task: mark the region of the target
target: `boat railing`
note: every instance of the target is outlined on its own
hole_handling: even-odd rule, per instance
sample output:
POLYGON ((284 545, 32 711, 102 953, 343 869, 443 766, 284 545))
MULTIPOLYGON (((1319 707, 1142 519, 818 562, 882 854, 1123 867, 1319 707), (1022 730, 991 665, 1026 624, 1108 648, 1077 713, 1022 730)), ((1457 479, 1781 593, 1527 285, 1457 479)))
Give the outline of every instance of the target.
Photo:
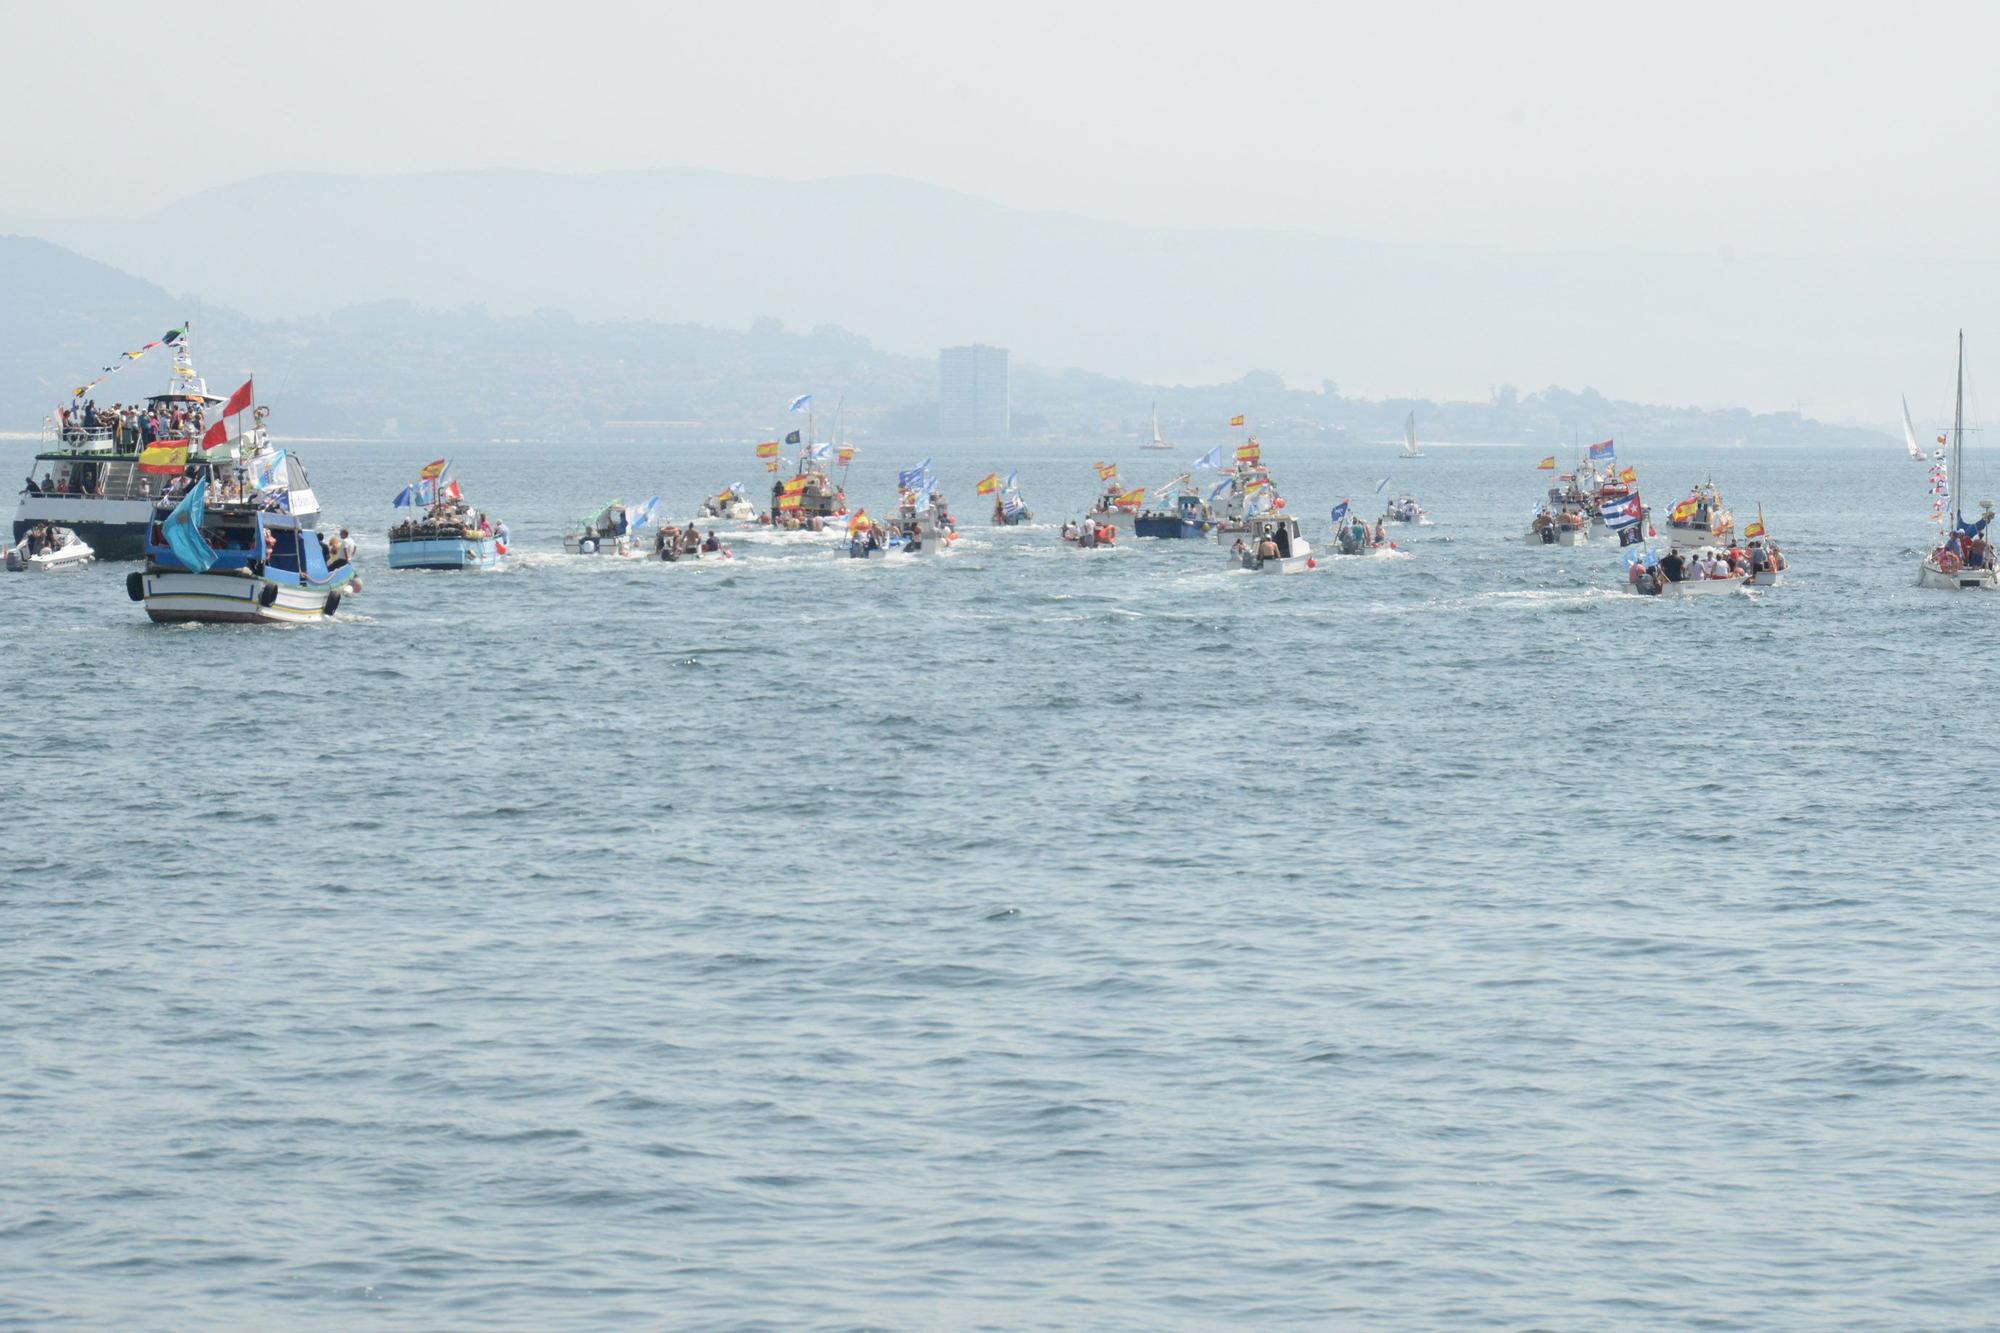
POLYGON ((91 453, 114 452, 117 444, 115 431, 109 427, 61 426, 52 422, 45 422, 41 432, 41 441, 45 451, 60 450, 91 453))

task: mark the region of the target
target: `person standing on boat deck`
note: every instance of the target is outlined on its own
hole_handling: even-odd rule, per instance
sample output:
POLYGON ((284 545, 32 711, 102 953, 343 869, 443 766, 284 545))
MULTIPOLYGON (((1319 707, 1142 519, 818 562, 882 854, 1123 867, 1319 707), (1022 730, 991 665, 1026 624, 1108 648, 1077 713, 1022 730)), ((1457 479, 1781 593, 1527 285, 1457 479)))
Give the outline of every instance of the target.
POLYGON ((1669 582, 1681 582, 1685 572, 1683 558, 1675 547, 1670 547, 1668 554, 1660 559, 1659 566, 1661 572, 1669 582))
POLYGON ((340 554, 343 561, 352 564, 358 546, 347 528, 343 527, 339 533, 339 540, 340 554))

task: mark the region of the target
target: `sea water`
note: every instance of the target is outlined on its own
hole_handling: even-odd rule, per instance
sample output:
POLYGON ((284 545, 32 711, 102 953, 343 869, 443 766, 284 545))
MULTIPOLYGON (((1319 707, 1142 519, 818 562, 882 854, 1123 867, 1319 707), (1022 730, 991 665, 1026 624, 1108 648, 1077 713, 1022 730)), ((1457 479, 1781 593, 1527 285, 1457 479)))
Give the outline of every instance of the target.
POLYGON ((357 531, 365 590, 312 627, 154 627, 124 593, 125 565, 0 580, 0 942, 0 1317, 42 1326, 1359 1325, 1967 1325, 1992 1317, 2000 1137, 1990 655, 2000 600, 1918 590, 1926 473, 1895 450, 1623 449, 1656 513, 1711 474, 1743 524, 1759 505, 1792 559, 1785 588, 1681 602, 1627 596, 1615 547, 1528 548, 1541 448, 1273 444, 1265 461, 1322 552, 1331 503, 1415 495, 1435 524, 1393 533, 1407 550, 1280 579, 1232 571, 1214 543, 1131 540, 1081 553, 1056 534, 1094 495, 1099 457, 1136 485, 1164 480, 1182 458, 1082 443, 862 451, 847 491, 876 513, 892 505, 894 474, 930 451, 965 534, 943 558, 848 560, 835 540, 718 528, 736 558, 676 564, 563 557, 560 532, 606 500, 659 494, 674 519, 731 480, 769 504, 749 447, 301 444, 329 519, 357 531), (476 505, 510 524, 514 553, 494 574, 388 572, 390 497, 442 453, 476 505), (975 481, 1017 467, 1035 524, 996 531, 975 481))

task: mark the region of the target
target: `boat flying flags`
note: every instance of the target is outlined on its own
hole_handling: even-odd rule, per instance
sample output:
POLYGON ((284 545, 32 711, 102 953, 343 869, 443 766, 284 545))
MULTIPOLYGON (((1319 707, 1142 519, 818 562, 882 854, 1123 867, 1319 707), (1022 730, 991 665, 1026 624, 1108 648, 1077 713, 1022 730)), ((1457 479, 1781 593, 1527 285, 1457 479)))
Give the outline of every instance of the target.
POLYGON ((1191 470, 1210 470, 1219 469, 1222 465, 1222 458, 1223 446, 1216 446, 1207 452, 1191 464, 1191 470))
POLYGON ((205 519, 205 494, 209 478, 202 476, 161 524, 162 536, 169 547, 190 572, 204 573, 216 563, 216 553, 202 535, 201 529, 205 519))
POLYGON ((775 441, 757 443, 754 454, 761 459, 775 459, 781 453, 781 445, 775 441))
POLYGON ((1000 484, 997 472, 990 474, 978 482, 976 486, 976 493, 980 495, 992 494, 998 491, 1000 484))
POLYGON ((1538 470, 1544 470, 1553 471, 1556 466, 1556 457, 1552 455, 1544 458, 1535 465, 1538 470))
POLYGON ((1609 439, 1600 443, 1595 443, 1588 447, 1587 454, 1591 462, 1614 460, 1614 441, 1609 439))
POLYGON ((439 479, 448 471, 450 464, 448 459, 438 459, 424 466, 420 471, 420 479, 435 481, 439 479))
POLYGON ((1231 417, 1229 424, 1232 427, 1241 427, 1245 425, 1246 417, 1243 413, 1231 417))
POLYGON ((812 400, 812 394, 808 393, 794 398, 789 404, 787 410, 793 413, 809 410, 812 400))

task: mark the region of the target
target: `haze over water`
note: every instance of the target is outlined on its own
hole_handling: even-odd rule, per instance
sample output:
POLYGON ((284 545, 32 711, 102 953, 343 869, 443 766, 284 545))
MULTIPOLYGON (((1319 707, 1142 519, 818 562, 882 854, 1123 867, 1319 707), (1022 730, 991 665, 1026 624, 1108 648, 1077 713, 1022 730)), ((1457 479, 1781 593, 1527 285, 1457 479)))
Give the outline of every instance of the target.
MULTIPOLYGON (((0 1316, 40 1326, 1170 1325, 1960 1326, 1991 1318, 1996 1098, 1991 831, 1977 774, 2000 731, 1967 680, 1993 608, 1912 586, 1926 534, 1923 467, 1882 452, 1625 451, 1656 507, 1712 472, 1741 519, 1760 501, 1793 561, 1787 588, 1673 605, 1623 596, 1613 549, 1530 550, 1518 539, 1543 484, 1527 448, 1450 448, 1392 471, 1433 513, 1404 558, 1333 561, 1291 580, 1229 574, 1212 544, 1152 542, 1083 555, 1052 531, 1091 495, 1090 452, 1044 444, 938 455, 967 537, 937 563, 850 562, 814 539, 734 536, 738 560, 666 567, 554 555, 564 521, 615 495, 664 494, 670 514, 755 468, 743 449, 449 447, 469 496, 511 525, 520 556, 493 576, 388 573, 388 499, 439 446, 305 446, 328 515, 361 530, 366 587, 330 626, 155 629, 123 594, 124 566, 0 583, 0 750, 13 777, 1 841, 0 1316), (995 533, 971 482, 1014 464, 1039 525, 995 533)), ((1266 461, 1318 545, 1334 499, 1370 495, 1390 450, 1270 448, 1266 461)), ((907 459, 869 448, 849 492, 878 509, 907 459)), ((1101 454, 1147 481, 1183 455, 1101 454)))

